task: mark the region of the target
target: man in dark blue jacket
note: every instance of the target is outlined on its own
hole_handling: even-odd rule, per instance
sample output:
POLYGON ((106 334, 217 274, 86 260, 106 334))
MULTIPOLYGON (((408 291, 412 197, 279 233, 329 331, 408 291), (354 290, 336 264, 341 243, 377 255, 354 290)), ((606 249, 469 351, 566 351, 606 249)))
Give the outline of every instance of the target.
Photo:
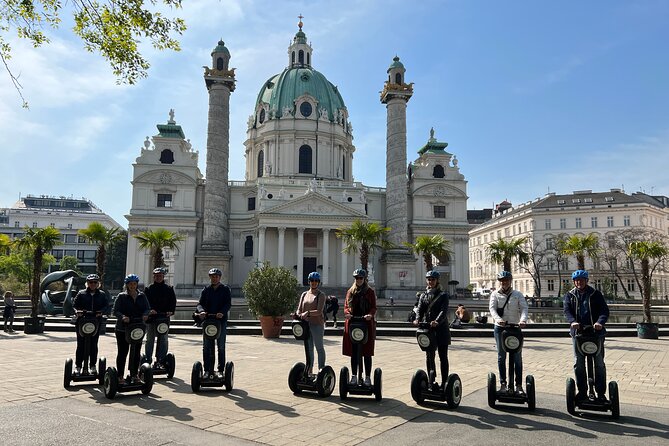
MULTIPOLYGON (((164 278, 166 270, 161 267, 153 269, 153 276, 154 282, 145 289, 145 293, 150 304, 151 309, 149 316, 155 315, 159 313, 165 314, 169 318, 175 313, 177 300, 173 287, 165 283, 164 278)), ((156 323, 150 323, 151 318, 147 324, 147 329, 145 349, 145 354, 150 362, 152 358, 156 336, 158 338, 155 367, 162 367, 169 348, 168 341, 168 335, 161 335, 156 333, 156 323)))
POLYGON ((575 361, 574 367, 577 389, 576 399, 582 401, 587 398, 587 386, 584 354, 578 349, 575 337, 577 331, 585 326, 592 326, 600 338, 601 344, 600 350, 595 357, 595 390, 599 399, 605 401, 606 383, 606 369, 604 361, 604 341, 606 331, 604 327, 609 317, 609 308, 601 292, 588 285, 589 276, 587 271, 583 270, 573 271, 572 278, 575 287, 564 295, 564 313, 567 321, 570 325, 570 333, 573 339, 573 345, 575 361))
MULTIPOLYGON (((108 306, 107 298, 105 294, 99 290, 99 285, 100 277, 96 274, 89 274, 86 279, 86 288, 80 291, 74 298, 72 303, 77 319, 86 311, 93 312, 100 321, 103 314, 107 312, 108 306)), ((77 346, 75 358, 75 374, 80 374, 85 352, 85 338, 79 334, 78 327, 76 331, 77 342, 77 346)), ((96 365, 98 353, 98 344, 100 331, 99 329, 90 341, 89 374, 97 374, 96 365)))
MULTIPOLYGON (((225 349, 227 322, 228 313, 231 307, 231 293, 229 287, 220 282, 222 274, 221 270, 217 268, 212 268, 209 272, 210 284, 203 289, 197 306, 197 310, 200 320, 204 319, 208 315, 214 315, 221 323, 221 333, 219 337, 216 341, 218 349, 218 372, 222 375, 225 364, 225 349)), ((215 349, 214 340, 203 338, 203 359, 205 372, 210 376, 214 376, 213 349, 215 349)))

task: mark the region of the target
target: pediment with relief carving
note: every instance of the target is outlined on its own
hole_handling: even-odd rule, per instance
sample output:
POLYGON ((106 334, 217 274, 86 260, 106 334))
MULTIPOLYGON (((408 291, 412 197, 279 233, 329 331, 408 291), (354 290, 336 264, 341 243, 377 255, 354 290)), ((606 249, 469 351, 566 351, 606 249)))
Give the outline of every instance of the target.
POLYGON ((277 215, 308 216, 342 217, 365 218, 366 216, 356 210, 336 202, 316 192, 311 192, 306 195, 282 204, 261 211, 260 214, 265 215, 277 215))

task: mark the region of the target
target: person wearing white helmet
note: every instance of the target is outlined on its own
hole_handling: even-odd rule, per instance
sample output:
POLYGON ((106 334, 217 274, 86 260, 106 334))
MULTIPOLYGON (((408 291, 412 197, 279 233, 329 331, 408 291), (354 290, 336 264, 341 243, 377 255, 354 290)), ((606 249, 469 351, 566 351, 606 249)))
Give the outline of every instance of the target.
POLYGON ((202 291, 196 309, 199 318, 202 320, 208 315, 214 315, 221 323, 221 333, 219 337, 216 341, 203 337, 203 361, 205 373, 211 377, 215 375, 213 359, 214 357, 212 350, 218 347, 218 374, 223 376, 226 362, 226 353, 225 348, 228 313, 231 307, 231 293, 230 288, 226 285, 221 283, 222 271, 218 268, 213 268, 208 271, 210 281, 210 285, 206 286, 202 291))

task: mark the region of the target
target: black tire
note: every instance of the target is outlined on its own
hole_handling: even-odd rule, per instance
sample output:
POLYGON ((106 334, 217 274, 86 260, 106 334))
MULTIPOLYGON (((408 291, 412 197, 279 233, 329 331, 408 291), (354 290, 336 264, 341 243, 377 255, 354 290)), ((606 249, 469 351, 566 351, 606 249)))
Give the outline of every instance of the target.
POLYGON ((317 390, 320 397, 329 397, 332 393, 336 385, 336 376, 334 371, 331 366, 326 365, 317 375, 317 390))
POLYGON ((462 384, 460 379, 457 374, 450 374, 448 378, 445 391, 446 391, 446 401, 449 408, 452 409, 456 408, 460 405, 462 398, 462 384))
POLYGON ((382 399, 382 371, 379 367, 374 370, 374 379, 373 383, 375 399, 377 401, 381 401, 382 399))
POLYGON ((168 353, 166 356, 164 361, 164 365, 166 369, 166 375, 168 379, 169 379, 173 378, 175 371, 176 365, 176 361, 175 357, 172 353, 168 353))
POLYGON ((533 375, 526 375, 526 390, 528 409, 532 411, 536 410, 536 396, 535 381, 533 375))
POLYGON ((150 393, 152 389, 153 385, 153 370, 150 364, 145 363, 141 365, 139 371, 139 376, 143 383, 141 390, 142 394, 146 395, 150 393))
POLYGON ((194 393, 196 393, 200 390, 203 367, 201 362, 197 361, 193 365, 191 376, 191 388, 194 393))
POLYGON ((104 384, 104 377, 106 369, 106 358, 103 356, 98 359, 98 381, 101 386, 104 384))
POLYGON ((411 393, 412 397, 416 403, 421 404, 424 402, 424 397, 423 392, 427 390, 428 386, 428 378, 426 372, 423 370, 419 369, 415 371, 411 381, 411 393))
MULTIPOLYGON (((488 403, 489 407, 494 408, 496 407, 496 376, 493 372, 489 372, 487 379, 487 389, 488 403)), ((528 391, 529 393, 529 388, 528 391)))
POLYGON ((339 382, 339 391, 341 400, 346 400, 348 396, 348 383, 350 378, 349 369, 345 366, 340 369, 339 382))
POLYGON ((114 398, 117 392, 118 388, 118 374, 116 368, 110 366, 105 373, 103 385, 103 390, 106 398, 110 399, 114 398))
POLYGON ((227 391, 233 390, 234 380, 234 364, 231 360, 225 363, 224 372, 224 385, 227 391))
POLYGON ((620 415, 619 392, 617 382, 611 381, 608 386, 609 393, 609 397, 611 405, 612 419, 618 419, 620 415))
POLYGON ((291 391, 295 394, 300 394, 302 390, 298 388, 297 384, 302 377, 304 373, 306 366, 304 363, 299 362, 294 364, 289 373, 288 382, 289 387, 291 391))
POLYGON ((65 362, 64 372, 63 385, 65 389, 66 389, 70 388, 72 379, 73 361, 70 357, 65 362))
POLYGON ((575 406, 576 390, 575 381, 571 378, 567 378, 566 383, 566 400, 567 410, 569 414, 574 415, 576 414, 575 406))

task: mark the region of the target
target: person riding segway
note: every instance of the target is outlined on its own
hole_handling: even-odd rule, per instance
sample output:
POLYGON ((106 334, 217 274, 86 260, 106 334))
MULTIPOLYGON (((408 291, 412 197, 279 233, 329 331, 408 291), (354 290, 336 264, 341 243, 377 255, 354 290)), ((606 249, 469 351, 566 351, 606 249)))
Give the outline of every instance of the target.
POLYGON ((618 384, 614 381, 608 383, 609 399, 606 398, 606 368, 604 360, 604 344, 606 332, 605 325, 608 320, 609 308, 601 292, 588 285, 589 275, 586 270, 577 270, 572 273, 574 288, 565 294, 563 307, 565 316, 570 326, 570 333, 573 340, 575 381, 571 378, 567 378, 566 389, 566 399, 568 412, 574 416, 577 408, 583 410, 611 412, 614 419, 620 417, 618 384))
POLYGON ((371 378, 372 360, 374 353, 376 330, 374 317, 377 309, 375 291, 367 284, 367 272, 363 269, 357 269, 353 272, 354 282, 347 292, 344 305, 344 313, 345 321, 343 343, 343 354, 351 358, 351 375, 349 381, 349 369, 345 366, 341 368, 339 381, 340 399, 346 399, 349 393, 356 395, 375 395, 376 402, 382 399, 382 372, 380 368, 374 369, 374 382, 371 378), (365 376, 363 380, 363 365, 365 376))
POLYGON ((502 287, 490 294, 489 309, 494 322, 494 335, 497 347, 498 367, 500 378, 500 389, 496 390, 496 376, 491 371, 488 375, 488 405, 494 408, 497 401, 516 404, 527 404, 531 411, 535 409, 535 390, 534 379, 532 375, 527 375, 526 384, 527 393, 523 390, 522 359, 523 333, 521 329, 526 326, 528 315, 528 305, 523 295, 511 287, 512 275, 510 271, 502 271, 496 276, 502 287), (507 352, 509 356, 509 364, 508 368, 510 385, 507 386, 506 362, 507 352))
POLYGON ((141 363, 147 362, 152 365, 154 375, 166 375, 169 380, 173 377, 176 365, 174 353, 169 353, 168 335, 170 324, 170 319, 176 309, 176 296, 173 287, 166 284, 164 280, 165 268, 160 267, 153 269, 153 276, 154 282, 145 289, 145 293, 150 304, 151 308, 147 322, 147 330, 145 348, 145 354, 141 363), (152 363, 153 349, 157 339, 156 361, 152 363))
POLYGON ((411 390, 412 398, 421 405, 425 399, 441 401, 446 401, 449 408, 457 408, 462 400, 462 384, 458 374, 449 374, 448 349, 450 342, 450 332, 448 324, 448 310, 449 296, 439 285, 439 272, 433 270, 426 273, 427 289, 419 297, 417 317, 413 324, 419 326, 416 334, 419 347, 426 352, 427 373, 420 369, 416 370, 411 380, 411 390), (435 354, 438 350, 441 367, 441 385, 437 381, 435 354))

